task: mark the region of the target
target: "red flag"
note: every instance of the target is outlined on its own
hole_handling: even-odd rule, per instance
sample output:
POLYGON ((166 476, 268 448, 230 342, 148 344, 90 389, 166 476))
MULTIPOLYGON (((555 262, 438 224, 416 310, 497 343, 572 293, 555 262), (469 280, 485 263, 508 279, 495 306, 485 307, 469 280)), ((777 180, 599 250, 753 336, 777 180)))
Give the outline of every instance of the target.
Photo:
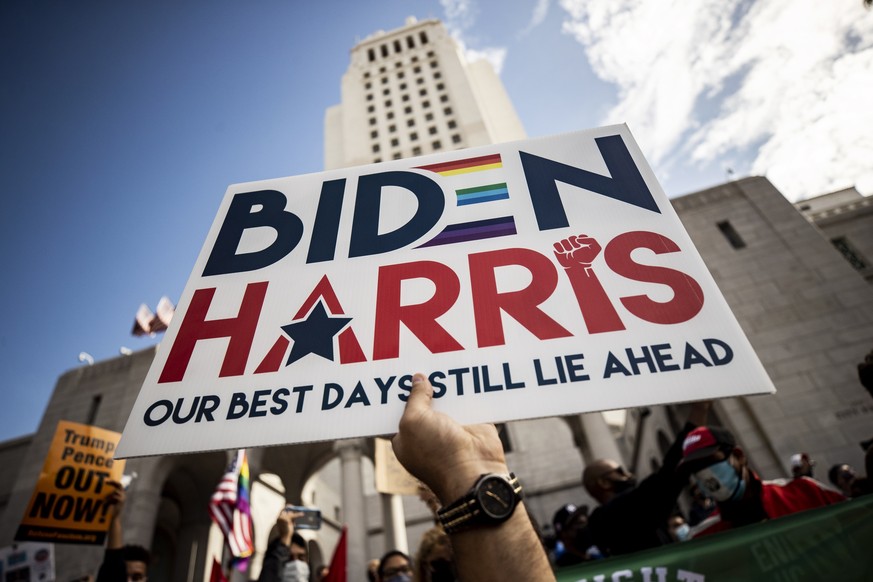
POLYGON ((339 540, 334 552, 329 569, 329 573, 323 582, 347 582, 347 527, 344 526, 339 540))
POLYGON ((213 558, 213 563, 210 575, 210 582, 228 582, 227 578, 226 578, 222 569, 221 564, 216 558, 213 558))

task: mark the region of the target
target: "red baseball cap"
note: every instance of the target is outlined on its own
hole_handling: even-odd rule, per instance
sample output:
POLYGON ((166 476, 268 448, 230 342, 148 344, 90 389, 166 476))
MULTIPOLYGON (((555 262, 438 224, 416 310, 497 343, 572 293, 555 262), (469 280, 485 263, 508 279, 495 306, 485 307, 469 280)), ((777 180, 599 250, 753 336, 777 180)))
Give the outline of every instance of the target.
POLYGON ((694 429, 687 435, 682 445, 683 457, 680 466, 686 466, 691 463, 708 458, 720 450, 733 449, 736 445, 733 435, 724 428, 702 426, 694 429))

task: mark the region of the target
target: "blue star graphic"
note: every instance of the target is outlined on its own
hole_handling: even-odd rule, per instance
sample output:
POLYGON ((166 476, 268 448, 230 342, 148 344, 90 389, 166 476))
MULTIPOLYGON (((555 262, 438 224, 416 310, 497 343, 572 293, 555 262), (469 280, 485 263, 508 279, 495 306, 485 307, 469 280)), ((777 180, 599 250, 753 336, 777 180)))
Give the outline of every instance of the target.
POLYGON ((338 333, 350 322, 352 318, 342 317, 330 317, 321 301, 319 301, 306 319, 286 325, 281 328, 294 342, 286 364, 289 365, 311 353, 332 361, 334 356, 334 336, 338 333))

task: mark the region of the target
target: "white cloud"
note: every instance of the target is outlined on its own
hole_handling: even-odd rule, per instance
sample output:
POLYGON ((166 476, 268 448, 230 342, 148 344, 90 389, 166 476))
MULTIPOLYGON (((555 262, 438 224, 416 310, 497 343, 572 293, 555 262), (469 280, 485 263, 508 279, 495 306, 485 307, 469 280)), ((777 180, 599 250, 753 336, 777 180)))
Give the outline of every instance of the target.
POLYGON ((468 48, 472 44, 476 44, 475 38, 469 36, 468 32, 475 22, 478 11, 477 5, 471 0, 440 0, 445 15, 444 22, 449 33, 458 44, 467 61, 472 62, 482 59, 488 60, 499 76, 507 53, 506 47, 485 47, 477 49, 468 48))
POLYGON ((525 28, 520 32, 520 36, 524 36, 543 23, 548 14, 548 11, 550 6, 551 0, 537 0, 537 1, 532 14, 531 19, 525 28))
POLYGON ((752 157, 751 172, 767 175, 791 200, 857 183, 861 189, 873 188, 873 107, 865 106, 873 92, 873 16, 855 0, 732 0, 561 0, 568 17, 564 26, 584 47, 595 74, 619 87, 619 100, 603 122, 628 122, 654 165, 684 157, 698 163, 718 162, 744 153, 752 157))

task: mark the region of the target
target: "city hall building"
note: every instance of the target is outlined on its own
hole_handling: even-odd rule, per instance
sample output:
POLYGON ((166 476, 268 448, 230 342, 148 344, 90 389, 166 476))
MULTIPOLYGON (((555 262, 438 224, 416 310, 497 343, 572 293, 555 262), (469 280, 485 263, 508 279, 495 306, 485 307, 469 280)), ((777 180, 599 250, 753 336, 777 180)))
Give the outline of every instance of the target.
MULTIPOLYGON (((852 189, 791 205, 766 178, 749 177, 671 200, 673 205, 778 390, 775 395, 734 398, 716 401, 711 421, 731 428, 758 473, 766 478, 787 476, 790 455, 803 451, 817 460, 819 479, 834 462, 863 465, 859 441, 872 437, 873 401, 857 380, 856 366, 873 347, 873 203, 852 189)), ((325 118, 325 168, 333 169, 525 138, 524 130, 497 75, 486 61, 468 63, 439 20, 409 21, 401 29, 373 34, 352 49, 350 65, 341 82, 341 104, 328 108, 325 118)), ((276 514, 286 501, 321 508, 325 523, 319 531, 308 533, 311 567, 329 562, 342 524, 348 524, 349 580, 363 580, 366 561, 394 548, 414 551, 423 532, 433 526, 433 515, 417 497, 384 494, 375 491, 372 438, 249 450, 256 550, 248 576, 255 580, 276 514)), ((558 508, 567 502, 595 505, 580 485, 585 462, 604 457, 617 458, 641 477, 653 471, 684 422, 686 405, 628 410, 623 426, 608 423, 602 413, 515 422, 500 427, 509 464, 524 482, 527 508, 544 527, 558 508)), ((229 461, 229 451, 128 460, 126 474, 135 474, 123 515, 125 541, 150 547, 155 557, 149 579, 178 582, 207 580, 213 556, 221 556, 223 539, 207 514, 207 504, 229 461)), ((121 432, 158 347, 69 370, 60 377, 36 432, 0 444, 0 463, 7 468, 0 477, 0 546, 11 545, 59 421, 68 419, 121 432)), ((57 579, 64 580, 95 572, 102 558, 102 547, 55 545, 57 579)))

